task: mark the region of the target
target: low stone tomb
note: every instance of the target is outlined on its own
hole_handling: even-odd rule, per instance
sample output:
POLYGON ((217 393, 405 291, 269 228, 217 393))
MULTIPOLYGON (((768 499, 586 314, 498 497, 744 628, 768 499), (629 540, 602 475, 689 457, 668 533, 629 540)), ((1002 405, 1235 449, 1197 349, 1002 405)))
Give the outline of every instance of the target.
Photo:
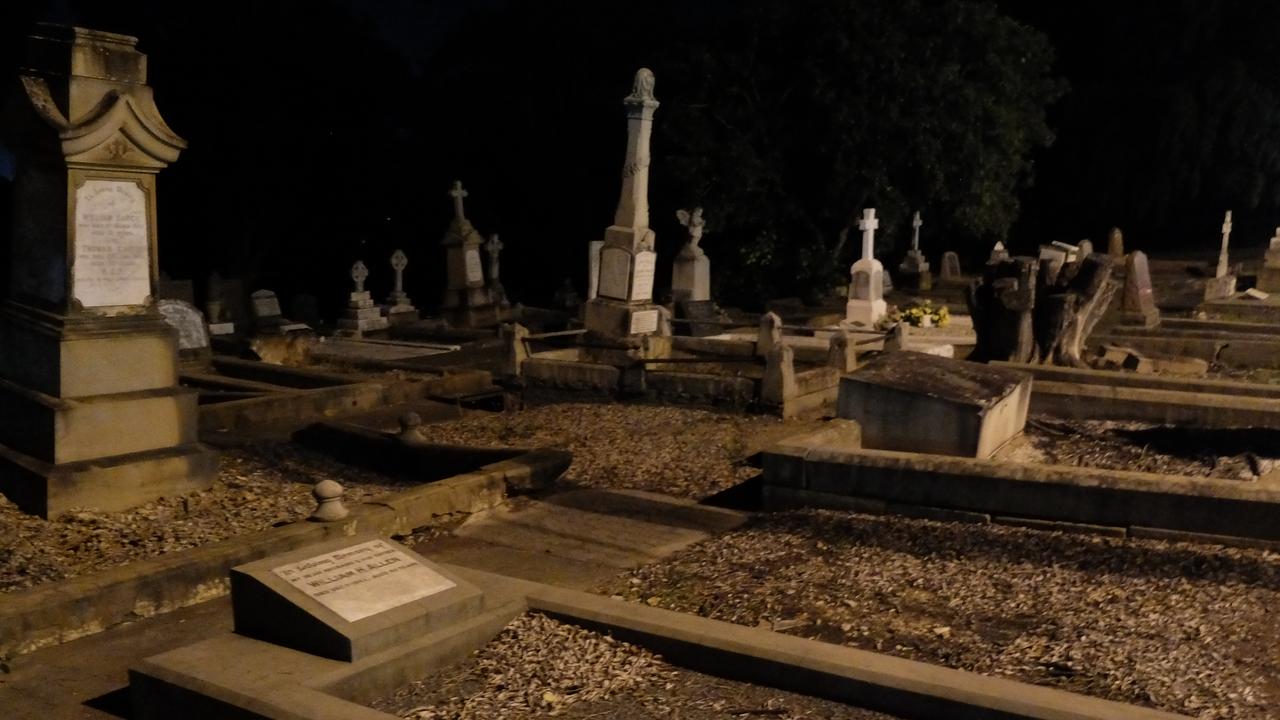
POLYGON ((481 610, 483 594, 471 584, 452 576, 415 553, 390 540, 370 535, 361 535, 303 548, 231 569, 231 588, 235 633, 330 659, 354 662, 415 639, 447 625, 467 619, 481 610))
POLYGON ((1031 376, 1022 372, 915 352, 888 352, 841 378, 837 401, 837 417, 858 421, 861 427, 864 448, 927 453, 968 457, 987 458, 1024 429, 1031 393, 1031 376))

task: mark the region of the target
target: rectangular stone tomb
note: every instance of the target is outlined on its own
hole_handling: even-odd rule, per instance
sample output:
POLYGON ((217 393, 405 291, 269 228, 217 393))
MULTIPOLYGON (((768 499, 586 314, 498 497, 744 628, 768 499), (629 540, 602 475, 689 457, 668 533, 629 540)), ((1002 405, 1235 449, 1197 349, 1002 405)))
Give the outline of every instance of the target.
POLYGON ((482 593, 472 585, 445 572, 399 544, 376 536, 363 535, 316 545, 233 568, 230 575, 235 629, 239 634, 327 658, 354 662, 452 623, 472 617, 481 610, 482 593))
POLYGON ((987 458, 1024 429, 1031 393, 1031 376, 1021 372, 914 352, 895 352, 882 355, 840 379, 836 416, 858 421, 862 428, 863 444, 865 448, 983 458, 987 458))

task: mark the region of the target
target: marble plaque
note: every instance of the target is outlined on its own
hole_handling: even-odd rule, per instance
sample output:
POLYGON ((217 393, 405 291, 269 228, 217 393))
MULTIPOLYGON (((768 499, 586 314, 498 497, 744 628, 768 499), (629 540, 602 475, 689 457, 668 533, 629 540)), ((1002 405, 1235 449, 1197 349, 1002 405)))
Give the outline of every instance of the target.
POLYGON ((372 540, 271 569, 273 573, 349 622, 354 622, 454 587, 455 583, 422 564, 419 560, 382 540, 372 540))
POLYGON ((73 296, 84 308, 143 305, 151 295, 151 285, 147 199, 144 191, 136 182, 115 180, 88 180, 76 190, 75 233, 75 254, 73 262, 73 296))
POLYGON ((629 334, 647 334, 657 332, 659 321, 659 311, 655 309, 635 312, 631 314, 629 334))
POLYGON ((631 271, 631 255, 625 250, 615 247, 606 247, 601 251, 600 270, 598 288, 599 296, 613 299, 628 300, 628 289, 631 271))
POLYGON ((484 279, 481 259, 478 249, 471 248, 464 251, 466 281, 469 285, 474 284, 484 284, 484 279))
POLYGON ((630 301, 652 301, 652 296, 656 264, 656 253, 645 250, 636 254, 630 301))

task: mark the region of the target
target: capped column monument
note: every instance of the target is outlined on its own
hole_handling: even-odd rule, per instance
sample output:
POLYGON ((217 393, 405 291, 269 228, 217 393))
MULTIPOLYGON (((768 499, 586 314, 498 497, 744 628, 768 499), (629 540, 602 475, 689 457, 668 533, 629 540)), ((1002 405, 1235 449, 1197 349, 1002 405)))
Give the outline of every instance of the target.
POLYGON ((156 174, 176 159, 187 144, 163 122, 146 81, 146 57, 135 49, 137 38, 78 28, 41 24, 28 40, 27 61, 13 87, 0 130, 17 156, 10 263, 10 292, 0 308, 0 489, 26 512, 51 518, 75 506, 117 511, 161 497, 208 487, 217 471, 216 455, 197 441, 196 392, 178 386, 176 334, 161 318, 154 299, 157 279, 156 174))
POLYGON ((659 104, 653 93, 655 78, 650 70, 643 68, 636 72, 632 93, 624 99, 628 120, 628 140, 622 175, 622 190, 613 225, 606 229, 598 269, 597 294, 586 305, 584 323, 588 332, 609 337, 624 337, 658 333, 660 329, 660 312, 652 300, 656 260, 654 249, 655 233, 649 228, 648 187, 652 117, 659 104))

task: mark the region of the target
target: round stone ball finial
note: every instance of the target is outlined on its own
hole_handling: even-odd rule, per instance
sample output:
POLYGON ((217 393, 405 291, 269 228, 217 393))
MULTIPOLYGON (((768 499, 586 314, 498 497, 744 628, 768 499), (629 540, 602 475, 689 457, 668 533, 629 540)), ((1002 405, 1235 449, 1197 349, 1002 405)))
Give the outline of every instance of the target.
POLYGON ((342 501, 345 490, 341 484, 331 479, 324 479, 315 484, 312 491, 312 495, 318 501, 318 506, 311 516, 310 520, 325 522, 330 522, 344 519, 349 515, 349 511, 345 506, 342 501))

